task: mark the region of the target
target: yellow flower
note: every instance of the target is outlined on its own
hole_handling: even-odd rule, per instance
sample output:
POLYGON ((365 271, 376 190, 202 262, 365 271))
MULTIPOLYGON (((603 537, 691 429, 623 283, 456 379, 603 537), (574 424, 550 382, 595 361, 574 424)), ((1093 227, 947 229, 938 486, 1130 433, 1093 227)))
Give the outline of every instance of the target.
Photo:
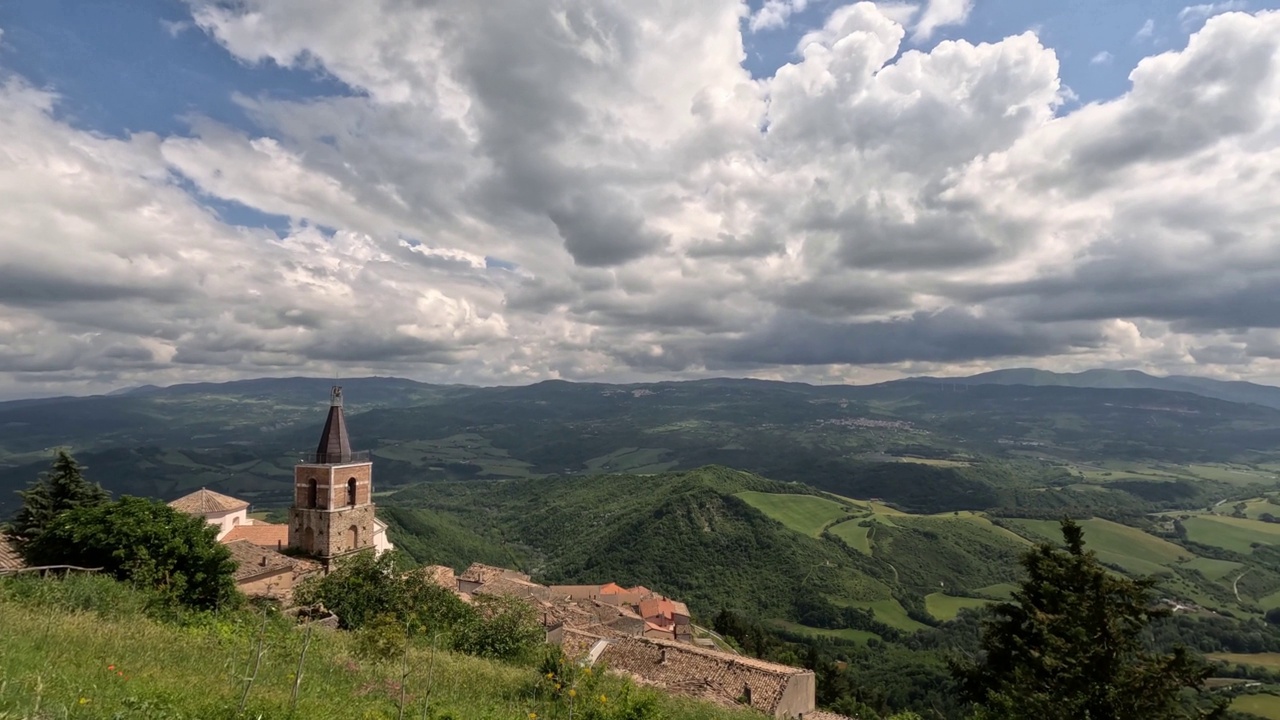
POLYGON ((556 683, 555 689, 558 690, 559 690, 562 688, 562 684, 560 683, 556 683))
POLYGON ((607 703, 607 696, 603 694, 601 694, 599 699, 602 704, 607 703))
POLYGON ((554 673, 553 672, 549 672, 545 675, 548 679, 552 679, 554 677, 554 673))
POLYGON ((534 712, 530 712, 528 715, 528 719, 531 720, 537 720, 538 715, 534 712))
POLYGON ((78 704, 83 705, 87 705, 90 701, 88 698, 84 697, 80 697, 78 703, 78 704))
POLYGON ((572 698, 576 696, 576 690, 572 688, 570 688, 568 692, 568 696, 572 698))
POLYGON ((585 667, 584 672, 588 676, 592 674, 592 672, 591 668, 586 668, 585 667))

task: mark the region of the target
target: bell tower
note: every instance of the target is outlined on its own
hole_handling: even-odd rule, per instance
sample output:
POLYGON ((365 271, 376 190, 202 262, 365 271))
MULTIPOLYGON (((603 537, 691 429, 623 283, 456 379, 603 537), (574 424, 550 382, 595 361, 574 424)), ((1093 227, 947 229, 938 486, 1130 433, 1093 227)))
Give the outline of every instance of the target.
POLYGON ((288 532, 289 546, 320 560, 328 567, 334 559, 358 551, 375 547, 375 533, 382 531, 375 518, 372 496, 372 463, 368 451, 352 451, 343 413, 342 387, 334 386, 327 418, 315 453, 306 456, 295 468, 295 498, 291 508, 288 532))

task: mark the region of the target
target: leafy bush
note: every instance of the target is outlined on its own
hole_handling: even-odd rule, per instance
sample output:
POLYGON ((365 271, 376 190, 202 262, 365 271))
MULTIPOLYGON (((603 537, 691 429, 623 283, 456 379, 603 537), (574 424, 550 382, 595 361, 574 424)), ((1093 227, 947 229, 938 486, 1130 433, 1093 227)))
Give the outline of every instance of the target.
POLYGON ((545 631, 538 622, 536 612, 529 604, 518 598, 504 596, 480 595, 474 598, 472 606, 475 613, 458 627, 453 639, 454 650, 481 657, 511 661, 529 660, 545 639, 545 631))
POLYGON ((241 599, 233 580, 235 565, 228 550, 216 541, 216 530, 201 518, 188 515, 159 502, 125 496, 116 502, 70 510, 57 516, 47 528, 24 547, 25 558, 32 565, 71 565, 101 569, 106 573, 154 591, 167 600, 195 609, 212 609, 235 604, 241 599))

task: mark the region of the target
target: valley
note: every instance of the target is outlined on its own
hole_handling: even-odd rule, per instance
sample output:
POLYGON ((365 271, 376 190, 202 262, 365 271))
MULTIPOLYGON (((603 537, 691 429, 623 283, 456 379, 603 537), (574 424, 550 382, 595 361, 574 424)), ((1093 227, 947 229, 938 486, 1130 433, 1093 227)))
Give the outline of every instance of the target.
MULTIPOLYGON (((985 606, 1007 599, 1022 579, 1018 557, 1037 543, 1059 544, 1058 518, 1079 518, 1087 546, 1113 574, 1154 578, 1156 596, 1175 612, 1151 638, 1157 648, 1183 642, 1219 663, 1224 686, 1262 672, 1264 693, 1236 697, 1240 711, 1268 718, 1280 629, 1273 622, 1280 600, 1280 409, 1180 390, 1135 387, 941 383, 924 379, 849 388, 733 379, 609 386, 550 382, 524 387, 432 386, 385 377, 344 381, 352 436, 374 457, 379 513, 397 547, 417 562, 461 568, 475 562, 519 569, 546 583, 617 583, 650 587, 688 602, 696 623, 728 635, 744 651, 796 665, 811 653, 838 662, 849 676, 820 679, 828 700, 895 709, 929 708, 956 717, 945 659, 973 650, 985 606)), ((49 447, 70 446, 90 477, 114 493, 171 498, 203 486, 250 500, 258 517, 275 518, 290 499, 293 465, 313 440, 313 413, 327 393, 327 379, 284 379, 131 391, 111 396, 0 403, 0 516, 16 508, 17 491, 47 467, 49 447)))

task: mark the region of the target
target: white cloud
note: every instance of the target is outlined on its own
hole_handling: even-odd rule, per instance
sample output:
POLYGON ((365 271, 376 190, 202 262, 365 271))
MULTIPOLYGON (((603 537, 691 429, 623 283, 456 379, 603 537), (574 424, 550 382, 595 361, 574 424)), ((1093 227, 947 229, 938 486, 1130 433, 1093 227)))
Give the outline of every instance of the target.
POLYGON ((1190 30, 1202 23, 1206 19, 1225 12, 1240 11, 1247 9, 1249 3, 1245 0, 1225 0, 1221 2, 1199 4, 1185 7, 1179 12, 1177 17, 1185 30, 1190 30))
POLYGON ((1153 37, 1155 30, 1155 24, 1154 19, 1148 18, 1134 35, 1134 40, 1145 40, 1153 37))
POLYGON ((0 189, 11 210, 0 215, 1 386, 77 391, 137 383, 292 373, 395 373, 439 381, 516 382, 550 377, 632 379, 657 375, 749 374, 830 381, 1022 364, 1069 369, 1098 365, 1280 377, 1277 179, 1280 175, 1280 12, 1212 17, 1183 50, 1145 58, 1134 70, 1129 94, 1065 111, 1057 56, 1030 32, 994 43, 942 42, 927 52, 902 48, 910 28, 899 12, 865 3, 840 7, 798 43, 796 60, 762 81, 743 70, 742 6, 735 0, 625 4, 565 0, 557 14, 530 3, 349 4, 338 0, 249 0, 196 6, 198 25, 242 60, 319 66, 360 93, 295 103, 266 97, 237 99, 260 126, 252 135, 202 120, 187 136, 107 138, 80 131, 57 119, 55 96, 12 80, 0 90, 0 189), (232 226, 201 205, 177 178, 212 196, 289 218, 286 237, 232 226))
POLYGON ((967 20, 973 6, 973 0, 928 0, 925 7, 913 29, 912 40, 917 43, 927 41, 939 28, 964 24, 967 20))
POLYGON ((766 0, 759 10, 751 16, 749 26, 752 33, 767 29, 775 29, 787 26, 790 17, 794 14, 803 12, 807 6, 808 0, 766 0))
POLYGON ((1109 51, 1101 51, 1093 56, 1090 61, 1090 64, 1095 65, 1105 65, 1109 64, 1113 61, 1114 57, 1109 51))

